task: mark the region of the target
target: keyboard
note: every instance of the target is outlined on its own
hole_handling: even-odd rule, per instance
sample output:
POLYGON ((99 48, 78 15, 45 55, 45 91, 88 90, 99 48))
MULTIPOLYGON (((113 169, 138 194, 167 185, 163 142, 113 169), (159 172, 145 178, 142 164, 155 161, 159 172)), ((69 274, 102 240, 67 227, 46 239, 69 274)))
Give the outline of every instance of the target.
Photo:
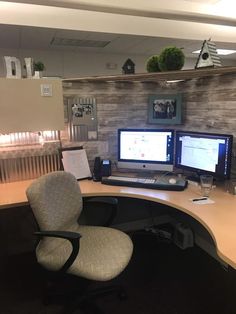
POLYGON ((165 176, 158 178, 160 179, 146 178, 137 178, 133 177, 117 176, 111 176, 107 177, 103 177, 101 181, 103 183, 102 184, 118 186, 123 186, 136 187, 152 189, 164 190, 175 191, 183 191, 187 186, 187 181, 182 178, 176 177, 169 177, 165 176), (172 180, 169 179, 172 178, 172 180))

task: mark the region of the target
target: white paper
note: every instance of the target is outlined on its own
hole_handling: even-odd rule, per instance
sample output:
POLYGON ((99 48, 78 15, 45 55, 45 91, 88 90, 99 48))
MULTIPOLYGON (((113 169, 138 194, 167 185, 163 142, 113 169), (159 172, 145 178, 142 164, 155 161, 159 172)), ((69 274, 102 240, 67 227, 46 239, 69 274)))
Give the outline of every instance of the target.
POLYGON ((79 150, 68 150, 62 151, 62 156, 63 156, 62 160, 63 166, 65 171, 69 172, 74 175, 77 179, 81 179, 89 177, 91 177, 91 172, 89 166, 87 157, 86 152, 83 148, 79 150))

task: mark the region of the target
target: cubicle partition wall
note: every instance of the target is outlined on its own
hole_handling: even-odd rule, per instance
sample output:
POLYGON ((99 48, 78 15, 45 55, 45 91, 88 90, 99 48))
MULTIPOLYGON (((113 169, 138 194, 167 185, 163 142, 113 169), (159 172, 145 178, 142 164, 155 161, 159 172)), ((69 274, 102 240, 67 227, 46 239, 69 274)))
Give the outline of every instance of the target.
POLYGON ((2 135, 0 135, 0 183, 5 183, 36 178, 43 174, 53 171, 58 170, 60 166, 58 152, 58 148, 60 145, 60 140, 59 131, 43 131, 41 132, 29 132, 13 133, 2 135))
MULTIPOLYGON (((158 73, 153 75, 148 81, 143 74, 143 79, 133 78, 122 81, 121 74, 118 81, 112 81, 112 77, 105 79, 101 77, 93 79, 76 79, 68 80, 64 83, 64 96, 67 102, 72 102, 74 98, 87 98, 96 99, 97 121, 97 139, 87 140, 82 141, 82 144, 86 149, 89 161, 91 164, 96 156, 103 158, 108 158, 113 161, 117 161, 117 129, 122 128, 169 128, 177 130, 202 131, 213 133, 221 133, 236 135, 235 121, 236 113, 235 103, 236 99, 235 91, 236 85, 236 73, 231 73, 220 75, 210 75, 210 69, 208 77, 194 77, 194 73, 200 73, 192 71, 192 79, 175 81, 159 80, 158 73), (182 100, 180 104, 182 117, 181 124, 168 123, 151 123, 148 119, 148 109, 150 97, 156 96, 157 100, 162 95, 171 96, 177 94, 181 94, 182 100)), ((233 157, 232 164, 232 175, 236 175, 236 165, 233 157)), ((68 135, 62 136, 62 143, 68 145, 68 135)), ((176 74, 172 74, 172 79, 173 80, 176 74)), ((184 73, 184 71, 179 71, 179 73, 184 73)))
POLYGON ((64 116, 63 99, 62 82, 58 79, 14 79, 0 78, 0 170, 0 183, 16 181, 35 178, 45 173, 59 169, 58 147, 60 146, 60 130, 64 130, 64 116))
MULTIPOLYGON (((64 112, 64 128, 59 132, 55 131, 51 137, 46 133, 37 132, 29 134, 23 139, 19 133, 6 135, 0 130, 0 156, 0 182, 8 182, 34 178, 46 172, 57 170, 59 166, 57 147, 83 146, 86 150, 90 166, 93 167, 94 157, 99 156, 103 159, 110 158, 113 162, 117 162, 117 128, 166 128, 197 131, 203 131, 219 133, 219 129, 223 133, 236 135, 235 120, 236 115, 235 100, 236 74, 232 72, 227 74, 193 78, 176 82, 158 80, 158 74, 151 79, 145 81, 145 76, 141 79, 130 79, 114 81, 100 77, 98 81, 91 79, 81 79, 65 80, 63 84, 64 110, 59 110, 64 112), (149 100, 152 95, 156 95, 157 99, 161 95, 175 95, 180 93, 182 98, 181 104, 182 120, 181 124, 152 124, 148 119, 148 110, 149 100), (16 138, 7 142, 6 136, 16 138)), ((236 176, 236 166, 233 158, 232 165, 232 174, 236 176)), ((45 82, 50 85, 51 80, 38 80, 41 84, 45 82)), ((45 113, 50 107, 49 102, 45 107, 45 113)), ((46 113, 41 115, 42 120, 48 115, 46 113)), ((44 96, 43 100, 48 99, 44 96)))
POLYGON ((24 180, 36 178, 46 173, 54 171, 59 170, 59 159, 57 154, 49 155, 37 156, 18 158, 4 159, 0 160, 0 183, 4 183, 24 180))

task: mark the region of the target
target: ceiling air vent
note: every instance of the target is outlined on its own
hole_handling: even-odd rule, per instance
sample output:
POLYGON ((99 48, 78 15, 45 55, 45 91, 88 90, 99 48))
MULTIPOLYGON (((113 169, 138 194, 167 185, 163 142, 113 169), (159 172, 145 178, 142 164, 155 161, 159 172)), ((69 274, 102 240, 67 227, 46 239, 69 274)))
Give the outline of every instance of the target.
POLYGON ((51 42, 51 45, 58 46, 66 46, 83 47, 87 47, 102 48, 106 46, 111 42, 109 41, 105 41, 89 40, 83 39, 85 40, 79 39, 74 39, 66 38, 54 37, 51 42))

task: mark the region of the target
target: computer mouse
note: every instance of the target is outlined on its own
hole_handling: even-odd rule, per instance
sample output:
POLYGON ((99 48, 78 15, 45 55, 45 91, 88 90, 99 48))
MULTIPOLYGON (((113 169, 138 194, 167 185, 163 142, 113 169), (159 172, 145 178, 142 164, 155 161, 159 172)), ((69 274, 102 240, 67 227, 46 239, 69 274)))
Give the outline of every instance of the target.
POLYGON ((176 184, 177 180, 174 178, 170 178, 169 181, 170 184, 176 184))

